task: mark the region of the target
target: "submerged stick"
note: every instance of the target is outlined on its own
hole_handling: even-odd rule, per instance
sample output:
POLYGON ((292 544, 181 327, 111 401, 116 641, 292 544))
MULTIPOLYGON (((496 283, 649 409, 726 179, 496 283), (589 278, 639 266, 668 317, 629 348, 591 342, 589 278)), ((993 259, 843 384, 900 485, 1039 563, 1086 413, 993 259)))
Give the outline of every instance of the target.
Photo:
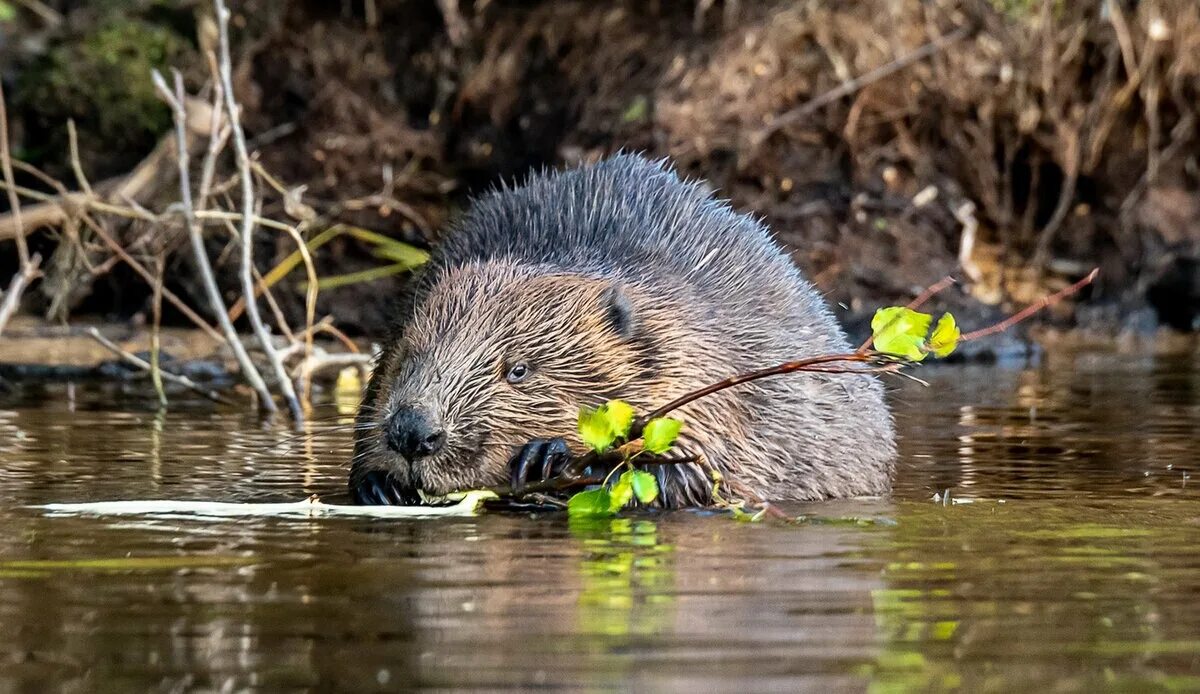
POLYGON ((160 253, 156 261, 156 279, 153 289, 152 306, 151 351, 151 378, 161 407, 166 409, 168 402, 163 385, 163 379, 161 367, 161 322, 162 294, 165 266, 165 255, 160 253))
POLYGON ((253 276, 253 238, 255 217, 253 183, 247 147, 233 90, 228 25, 230 14, 223 0, 214 0, 218 27, 220 89, 224 90, 224 103, 233 141, 241 185, 242 207, 242 220, 240 232, 241 254, 241 277, 244 295, 246 299, 246 315, 274 372, 295 424, 302 424, 304 417, 293 384, 272 342, 270 334, 263 322, 255 298, 255 284, 253 276))
POLYGON ((485 500, 496 497, 491 492, 473 491, 449 496, 452 504, 440 506, 354 506, 323 503, 314 496, 305 501, 277 503, 241 503, 176 500, 141 500, 46 504, 31 507, 55 516, 119 516, 138 515, 220 519, 239 517, 299 517, 338 516, 396 518, 415 518, 473 516, 479 512, 485 500))
MULTIPOLYGON (((123 349, 118 345, 102 335, 96 328, 91 327, 86 331, 92 339, 126 362, 144 371, 154 373, 153 365, 123 349)), ((228 400, 215 391, 205 388, 188 378, 158 368, 157 372, 161 379, 171 382, 194 391, 213 401, 225 404, 229 404, 228 400)))

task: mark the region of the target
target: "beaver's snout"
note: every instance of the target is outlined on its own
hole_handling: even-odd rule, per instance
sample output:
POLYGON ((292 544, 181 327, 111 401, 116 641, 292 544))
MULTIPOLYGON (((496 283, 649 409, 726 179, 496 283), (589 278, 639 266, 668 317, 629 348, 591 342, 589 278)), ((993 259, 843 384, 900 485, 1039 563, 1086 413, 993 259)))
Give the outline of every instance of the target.
POLYGON ((434 419, 420 408, 409 405, 403 405, 396 410, 387 421, 385 431, 386 443, 388 447, 410 461, 432 455, 441 449, 446 441, 446 433, 434 419))

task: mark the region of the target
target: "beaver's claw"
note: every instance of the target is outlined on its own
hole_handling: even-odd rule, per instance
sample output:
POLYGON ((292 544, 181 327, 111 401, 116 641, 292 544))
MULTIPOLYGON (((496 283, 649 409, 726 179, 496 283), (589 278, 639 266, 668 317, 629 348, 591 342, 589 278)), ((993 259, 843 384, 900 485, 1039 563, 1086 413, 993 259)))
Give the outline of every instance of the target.
POLYGON ((391 474, 380 470, 374 470, 364 473, 357 484, 352 487, 352 495, 355 503, 359 505, 415 505, 421 502, 419 497, 405 490, 391 474))
POLYGON ((514 492, 519 492, 528 485, 550 479, 560 474, 571 457, 571 453, 564 438, 553 438, 551 439, 535 439, 526 444, 510 463, 511 485, 514 492))

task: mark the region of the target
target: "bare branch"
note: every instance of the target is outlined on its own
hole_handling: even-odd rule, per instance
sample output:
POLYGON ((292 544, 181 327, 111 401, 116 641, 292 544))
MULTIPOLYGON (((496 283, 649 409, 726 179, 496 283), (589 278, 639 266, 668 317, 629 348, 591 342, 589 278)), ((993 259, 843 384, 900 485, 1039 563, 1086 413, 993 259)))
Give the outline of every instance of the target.
POLYGON ((985 328, 963 334, 959 339, 960 343, 970 341, 1002 332, 1025 320, 1044 309, 1079 291, 1086 286, 1092 283, 1099 273, 1099 268, 1095 268, 1087 276, 1075 283, 1053 294, 1044 297, 1017 313, 1000 322, 985 328))
POLYGON ((24 267, 14 275, 7 290, 4 294, 3 303, 0 303, 0 335, 4 329, 15 310, 26 287, 38 276, 41 259, 39 255, 35 254, 24 267))
POLYGON ((0 83, 0 164, 14 222, 19 261, 19 270, 13 277, 0 308, 0 334, 16 309, 25 290, 40 274, 40 255, 31 257, 25 237, 20 202, 15 187, 11 155, 9 147, 7 113, 3 88, 0 83))
MULTIPOLYGON (((276 376, 295 423, 300 424, 304 418, 293 384, 273 344, 269 333, 261 318, 255 298, 255 285, 252 273, 253 263, 253 236, 255 224, 253 181, 245 137, 241 124, 233 88, 228 26, 230 14, 223 0, 214 0, 218 29, 220 86, 224 91, 224 101, 234 146, 241 183, 242 217, 240 240, 241 246, 241 279, 247 307, 246 314, 276 376)), ((181 84, 181 78, 177 77, 177 84, 181 84)))
POLYGON ((182 211, 193 253, 205 289, 212 313, 216 315, 221 328, 245 378, 258 394, 260 407, 267 412, 275 412, 277 408, 266 385, 246 350, 229 319, 215 279, 203 240, 201 230, 195 216, 190 184, 189 161, 182 79, 180 73, 175 73, 175 90, 173 94, 160 73, 154 71, 153 80, 161 96, 171 108, 174 114, 182 211))
POLYGON ((20 201, 16 192, 8 134, 8 125, 6 101, 2 83, 0 86, 0 165, 8 194, 9 203, 16 230, 15 236, 20 264, 23 274, 27 271, 31 260, 24 232, 24 227, 21 215, 20 201))

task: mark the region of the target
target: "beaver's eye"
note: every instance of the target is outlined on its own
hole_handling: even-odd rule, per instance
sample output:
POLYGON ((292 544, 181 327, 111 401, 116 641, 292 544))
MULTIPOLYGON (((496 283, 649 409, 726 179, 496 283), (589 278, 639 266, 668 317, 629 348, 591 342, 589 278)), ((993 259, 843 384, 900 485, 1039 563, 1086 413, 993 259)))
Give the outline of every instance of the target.
POLYGON ((523 362, 517 362, 510 367, 506 377, 507 382, 511 384, 517 384, 527 379, 531 372, 527 363, 523 362))

